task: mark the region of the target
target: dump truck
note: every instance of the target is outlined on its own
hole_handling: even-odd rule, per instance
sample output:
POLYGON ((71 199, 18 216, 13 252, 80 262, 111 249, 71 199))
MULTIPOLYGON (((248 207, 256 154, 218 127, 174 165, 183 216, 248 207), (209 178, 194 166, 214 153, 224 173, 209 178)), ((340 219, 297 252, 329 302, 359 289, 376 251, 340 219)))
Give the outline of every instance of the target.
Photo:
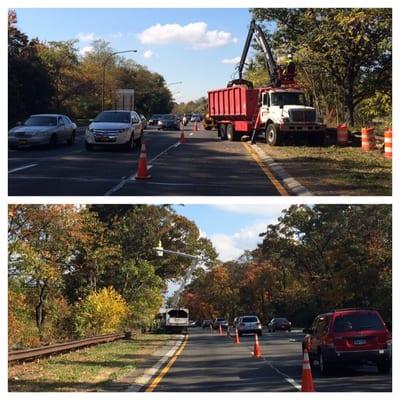
POLYGON ((308 96, 303 88, 295 80, 296 73, 294 61, 290 61, 285 68, 277 65, 264 33, 258 24, 252 20, 238 69, 240 78, 229 82, 226 88, 208 91, 208 113, 217 129, 219 137, 223 140, 227 139, 231 141, 239 140, 244 136, 250 136, 253 144, 257 136, 262 136, 267 144, 273 146, 283 144, 285 139, 289 136, 298 135, 305 136, 314 144, 322 144, 325 136, 325 126, 314 108, 312 96, 308 96), (254 36, 263 54, 270 81, 267 85, 259 88, 254 88, 253 83, 243 78, 243 70, 251 42, 254 36))

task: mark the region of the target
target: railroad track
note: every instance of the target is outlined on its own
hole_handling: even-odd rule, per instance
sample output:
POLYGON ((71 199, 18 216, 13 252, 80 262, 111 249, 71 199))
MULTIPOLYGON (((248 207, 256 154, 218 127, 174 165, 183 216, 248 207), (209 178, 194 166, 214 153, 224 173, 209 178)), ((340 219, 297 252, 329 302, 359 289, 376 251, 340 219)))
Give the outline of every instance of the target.
POLYGON ((39 358, 61 353, 77 350, 77 349, 90 346, 114 341, 126 338, 130 336, 130 332, 126 333, 121 333, 98 336, 71 341, 34 348, 19 350, 9 351, 8 356, 8 362, 13 363, 29 361, 39 358))

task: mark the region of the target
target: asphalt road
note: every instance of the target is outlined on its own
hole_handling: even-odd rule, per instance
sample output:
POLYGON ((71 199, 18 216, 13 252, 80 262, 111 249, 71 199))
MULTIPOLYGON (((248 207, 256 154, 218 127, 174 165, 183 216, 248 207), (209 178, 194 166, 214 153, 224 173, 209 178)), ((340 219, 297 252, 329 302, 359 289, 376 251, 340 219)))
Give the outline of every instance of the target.
MULTIPOLYGON (((172 367, 158 385, 155 391, 165 392, 295 392, 301 389, 302 358, 301 342, 304 335, 300 333, 265 333, 260 339, 263 358, 252 358, 254 336, 243 336, 240 344, 235 344, 225 336, 221 337, 216 333, 211 335, 209 329, 194 328, 189 331, 189 339, 184 349, 172 367)), ((316 392, 359 392, 392 391, 392 381, 391 374, 379 374, 374 366, 364 366, 354 369, 339 369, 333 375, 326 377, 321 376, 316 367, 312 371, 316 392)))
POLYGON ((259 196, 279 195, 279 191, 250 153, 243 143, 220 141, 215 131, 200 130, 194 133, 191 127, 186 127, 185 132, 186 139, 184 144, 179 143, 180 132, 145 130, 145 139, 149 169, 152 179, 144 181, 134 180, 137 170, 139 152, 138 148, 130 153, 115 149, 102 149, 92 152, 85 151, 83 135, 78 135, 74 146, 60 145, 53 149, 45 147, 34 147, 9 150, 8 173, 8 191, 10 196, 35 195, 92 196, 115 195, 125 196, 146 195, 246 195, 259 196))

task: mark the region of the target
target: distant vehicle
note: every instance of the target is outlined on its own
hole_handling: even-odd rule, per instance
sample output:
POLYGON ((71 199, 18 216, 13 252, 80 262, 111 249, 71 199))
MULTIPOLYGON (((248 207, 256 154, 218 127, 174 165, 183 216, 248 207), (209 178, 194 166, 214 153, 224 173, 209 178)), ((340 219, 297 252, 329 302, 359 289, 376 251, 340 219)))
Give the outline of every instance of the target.
POLYGON ((40 145, 45 145, 54 146, 61 142, 65 142, 71 145, 74 144, 75 140, 77 125, 71 121, 68 116, 60 114, 35 114, 37 115, 32 115, 26 120, 10 130, 8 133, 8 144, 10 148, 15 148, 19 146, 40 145))
POLYGON ((175 115, 171 114, 166 114, 161 117, 158 122, 157 125, 158 130, 166 129, 167 130, 179 130, 180 128, 179 124, 179 120, 175 115))
POLYGON ((201 324, 202 328, 206 328, 211 326, 212 324, 212 320, 203 320, 202 325, 201 324))
POLYGON ((189 310, 185 308, 172 308, 166 310, 166 314, 165 327, 167 333, 187 333, 189 324, 189 310))
POLYGON ((319 315, 315 319, 311 328, 305 330, 307 334, 303 342, 302 348, 308 350, 311 365, 317 360, 320 372, 325 375, 329 374, 334 367, 374 363, 380 373, 386 373, 390 371, 391 365, 391 336, 382 318, 377 310, 371 309, 342 309, 319 315))
POLYGON ((287 318, 283 317, 276 317, 271 320, 268 324, 268 332, 274 332, 278 330, 291 332, 291 323, 287 318))
POLYGON ((227 329, 228 327, 228 323, 225 318, 216 318, 213 323, 213 328, 215 329, 219 329, 220 325, 222 329, 227 329))
POLYGON ((244 334, 258 334, 260 337, 262 334, 262 328, 261 323, 258 317, 253 315, 251 316, 242 316, 238 317, 238 321, 236 322, 238 331, 238 335, 241 336, 244 334))
POLYGON ((201 118, 200 115, 194 114, 193 114, 190 120, 190 122, 201 122, 201 118))
POLYGON ((94 146, 122 146, 125 150, 130 151, 137 145, 139 145, 143 134, 143 127, 142 122, 138 114, 134 111, 108 110, 110 111, 104 111, 97 115, 95 119, 90 124, 85 133, 85 148, 89 151, 94 149, 94 146))
POLYGON ((148 125, 151 126, 157 126, 157 124, 159 120, 164 114, 153 114, 150 118, 148 122, 148 125))
POLYGON ((139 114, 139 116, 142 122, 143 129, 146 129, 147 127, 147 123, 148 123, 146 118, 143 114, 139 114))
POLYGON ((197 321, 189 320, 189 322, 188 326, 191 327, 196 327, 197 325, 197 321))

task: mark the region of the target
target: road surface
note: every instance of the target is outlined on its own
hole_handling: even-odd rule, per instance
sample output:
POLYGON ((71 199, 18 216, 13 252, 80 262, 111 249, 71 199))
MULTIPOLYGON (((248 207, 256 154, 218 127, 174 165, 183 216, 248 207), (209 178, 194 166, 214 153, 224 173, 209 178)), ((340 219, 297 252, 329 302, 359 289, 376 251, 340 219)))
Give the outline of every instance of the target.
POLYGON ((286 194, 282 187, 268 173, 249 145, 241 142, 231 142, 219 140, 215 131, 200 130, 193 133, 193 127, 185 127, 185 143, 179 144, 180 132, 145 129, 145 141, 147 149, 147 159, 152 179, 145 181, 134 180, 138 164, 139 149, 129 153, 116 149, 102 149, 88 153, 84 148, 83 134, 78 135, 75 145, 70 146, 61 144, 54 149, 43 147, 34 147, 9 150, 8 192, 12 196, 32 195, 65 196, 95 196, 112 195, 116 196, 171 195, 240 195, 263 196, 286 194))
MULTIPOLYGON (((251 354, 253 350, 254 340, 253 336, 243 336, 240 344, 235 344, 225 336, 221 337, 216 333, 211 335, 209 329, 194 328, 189 331, 189 338, 182 352, 168 371, 155 388, 155 391, 166 392, 295 392, 300 390, 301 384, 302 360, 301 342, 304 335, 300 333, 265 333, 260 339, 263 358, 254 359, 251 354)), ((323 377, 318 372, 317 367, 312 370, 316 392, 355 392, 392 391, 392 381, 391 374, 379 374, 374 366, 363 366, 355 369, 340 369, 331 376, 323 377)))

